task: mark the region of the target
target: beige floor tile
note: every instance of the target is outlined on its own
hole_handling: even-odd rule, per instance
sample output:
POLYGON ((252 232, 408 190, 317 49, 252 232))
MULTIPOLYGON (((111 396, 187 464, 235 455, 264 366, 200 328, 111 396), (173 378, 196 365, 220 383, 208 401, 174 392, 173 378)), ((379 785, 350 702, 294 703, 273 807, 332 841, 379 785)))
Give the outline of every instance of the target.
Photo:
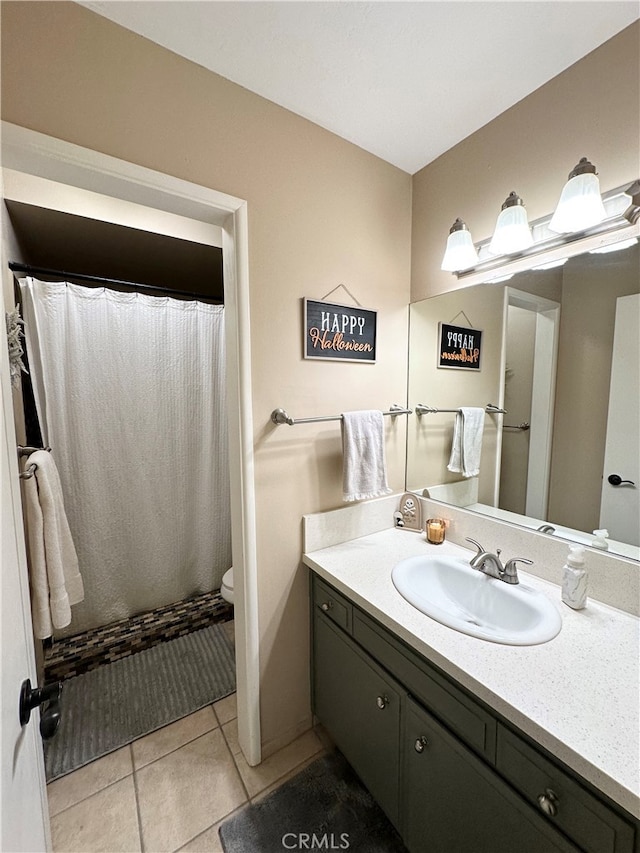
POLYGON ((214 703, 213 707, 220 725, 222 725, 237 717, 237 711, 236 694, 234 693, 214 703))
POLYGON ((137 740, 132 744, 133 762, 136 770, 184 745, 218 726, 217 720, 210 705, 196 712, 137 740))
POLYGON ((313 730, 309 730, 290 744, 272 755, 256 767, 250 767, 241 753, 234 756, 239 771, 250 798, 254 797, 304 763, 310 758, 320 753, 323 749, 322 744, 313 730))
POLYGON ((141 850, 133 776, 128 776, 60 813, 51 820, 52 841, 54 853, 133 853, 141 850))
POLYGON ((288 773, 274 783, 263 790, 250 800, 252 804, 260 801, 271 794, 303 770, 310 764, 326 753, 324 749, 320 752, 315 754, 310 757, 301 764, 293 769, 288 773))
POLYGON ((233 755, 236 755, 241 752, 238 737, 238 725, 237 718, 221 726, 226 740, 230 750, 233 755))
POLYGON ((212 826, 203 833, 192 840, 179 850, 178 853, 225 853, 219 837, 219 828, 229 816, 227 816, 221 821, 212 826))
POLYGON ((47 787, 49 813, 51 817, 70 807, 132 773, 131 748, 127 745, 50 783, 47 787))
POLYGON ((145 849, 154 853, 176 850, 236 809, 246 800, 246 794, 221 731, 219 727, 136 772, 139 808, 145 849))

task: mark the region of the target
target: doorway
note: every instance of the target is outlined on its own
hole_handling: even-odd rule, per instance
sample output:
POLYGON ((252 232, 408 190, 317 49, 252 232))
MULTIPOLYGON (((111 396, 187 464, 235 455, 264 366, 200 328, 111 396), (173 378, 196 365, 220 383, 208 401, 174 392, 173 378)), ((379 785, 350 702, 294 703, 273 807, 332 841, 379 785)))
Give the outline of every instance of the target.
MULTIPOLYGON (((226 284, 227 357, 229 368, 229 434, 232 438, 230 453, 233 558, 236 571, 236 660, 240 744, 250 765, 260 761, 257 649, 255 525, 252 468, 252 443, 246 209, 244 201, 17 127, 3 123, 3 174, 5 198, 15 204, 30 204, 62 214, 86 216, 92 220, 127 226, 144 220, 147 232, 173 237, 183 234, 185 227, 218 232, 226 284)), ((4 260, 14 259, 17 246, 15 235, 6 234, 4 248, 4 260)), ((4 283, 5 305, 11 308, 13 277, 5 267, 4 283)))
POLYGON ((506 304, 505 359, 503 406, 509 413, 509 425, 503 425, 500 474, 499 508, 536 519, 546 519, 548 502, 560 309, 558 302, 507 287, 505 294, 506 304))

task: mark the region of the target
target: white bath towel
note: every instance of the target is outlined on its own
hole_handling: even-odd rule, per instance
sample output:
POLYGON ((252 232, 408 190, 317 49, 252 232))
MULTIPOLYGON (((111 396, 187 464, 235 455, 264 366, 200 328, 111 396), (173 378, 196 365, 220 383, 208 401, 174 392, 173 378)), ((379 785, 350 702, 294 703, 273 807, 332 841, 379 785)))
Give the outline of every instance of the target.
POLYGON ((342 413, 343 465, 343 500, 347 502, 372 498, 388 494, 392 491, 387 482, 383 416, 381 411, 373 410, 342 413))
POLYGON ((27 456, 24 467, 26 471, 32 463, 36 465, 34 476, 24 480, 29 556, 29 563, 33 622, 36 637, 43 639, 52 635, 53 629, 66 627, 71 622, 71 605, 84 600, 84 590, 76 553, 66 517, 60 480, 54 460, 49 452, 41 450, 27 456))
POLYGON ((476 476, 479 472, 485 414, 484 408, 464 407, 459 409, 455 417, 454 432, 450 461, 447 467, 450 472, 461 473, 466 478, 476 476))

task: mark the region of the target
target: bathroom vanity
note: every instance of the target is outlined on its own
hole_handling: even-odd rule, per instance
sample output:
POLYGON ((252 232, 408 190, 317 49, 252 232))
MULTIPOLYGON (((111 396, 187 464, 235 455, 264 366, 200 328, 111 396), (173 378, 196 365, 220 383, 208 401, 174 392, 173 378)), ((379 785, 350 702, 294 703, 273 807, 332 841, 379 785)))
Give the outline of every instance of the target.
POLYGON ((638 827, 638 619, 595 601, 578 613, 561 605, 559 587, 521 572, 522 582, 549 596, 561 612, 564 627, 552 641, 534 646, 505 646, 462 634, 425 616, 401 597, 391 582, 391 569, 402 558, 432 551, 473 556, 457 545, 429 546, 422 536, 392 529, 305 554, 304 563, 311 568, 312 639, 312 698, 314 712, 400 833, 411 853, 587 851, 591 853, 638 853, 640 842, 638 827))

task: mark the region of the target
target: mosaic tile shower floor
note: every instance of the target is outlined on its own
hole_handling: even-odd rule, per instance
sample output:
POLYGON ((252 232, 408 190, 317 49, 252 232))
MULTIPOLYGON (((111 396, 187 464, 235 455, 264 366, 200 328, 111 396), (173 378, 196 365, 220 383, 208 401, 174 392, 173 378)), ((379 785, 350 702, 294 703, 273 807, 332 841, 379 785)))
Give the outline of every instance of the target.
POLYGON ((140 614, 134 617, 86 632, 45 643, 44 654, 45 682, 60 681, 81 674, 153 646, 201 629, 218 622, 225 622, 233 619, 233 608, 216 591, 203 594, 140 614))

